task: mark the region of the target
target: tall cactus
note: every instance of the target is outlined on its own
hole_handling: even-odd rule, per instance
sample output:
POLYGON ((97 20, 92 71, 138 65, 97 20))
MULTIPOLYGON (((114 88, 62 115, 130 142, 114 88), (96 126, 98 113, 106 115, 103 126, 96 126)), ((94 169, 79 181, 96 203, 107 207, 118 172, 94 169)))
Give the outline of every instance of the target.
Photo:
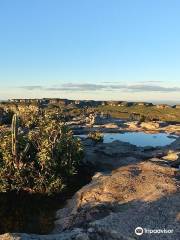
POLYGON ((18 134, 18 119, 17 114, 14 114, 12 120, 12 154, 16 164, 18 161, 17 153, 18 149, 17 150, 18 138, 17 140, 18 134))
POLYGON ((26 155, 29 150, 30 146, 30 145, 31 144, 27 143, 23 151, 19 151, 18 144, 19 144, 18 141, 18 118, 17 114, 14 114, 12 120, 12 127, 11 125, 12 129, 12 153, 14 161, 15 164, 18 169, 19 167, 20 161, 23 160, 23 159, 26 155))

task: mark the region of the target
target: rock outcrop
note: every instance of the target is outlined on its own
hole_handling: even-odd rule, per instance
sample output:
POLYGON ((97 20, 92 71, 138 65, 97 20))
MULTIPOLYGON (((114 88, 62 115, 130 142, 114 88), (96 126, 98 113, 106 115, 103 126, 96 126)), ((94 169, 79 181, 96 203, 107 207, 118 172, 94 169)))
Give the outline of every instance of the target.
POLYGON ((122 126, 122 129, 128 131, 128 130, 133 131, 138 131, 153 132, 164 132, 174 134, 180 135, 180 124, 169 124, 165 122, 144 122, 140 123, 137 121, 132 121, 131 122, 121 123, 127 127, 122 126))
MULTIPOLYGON (((178 239, 177 237, 180 230, 180 226, 177 218, 179 213, 180 205, 179 199, 180 195, 178 187, 178 171, 175 169, 167 167, 159 166, 150 162, 141 163, 119 168, 108 175, 100 175, 93 179, 92 183, 81 189, 68 204, 67 207, 57 212, 57 218, 55 230, 56 233, 65 230, 80 227, 91 233, 90 234, 91 239, 111 239, 110 236, 112 233, 112 239, 119 239, 118 236, 123 236, 127 238, 135 238, 134 229, 139 226, 145 227, 151 229, 163 228, 174 229, 174 235, 167 239, 178 239), (99 238, 102 234, 103 238, 99 238)), ((165 239, 163 235, 162 238, 156 238, 156 236, 152 239, 165 239)), ((149 239, 147 235, 141 239, 149 239)))
POLYGON ((138 147, 129 143, 118 141, 114 141, 110 143, 101 143, 97 144, 92 147, 92 141, 86 140, 84 141, 85 151, 84 163, 91 165, 96 168, 100 171, 110 171, 122 166, 128 165, 133 163, 137 163, 150 158, 156 157, 159 153, 158 148, 148 147, 138 147))
POLYGON ((68 201, 66 207, 57 211, 54 232, 48 235, 20 234, 5 234, 0 236, 0 239, 5 240, 76 240, 134 240, 139 238, 134 232, 136 227, 140 227, 152 230, 164 229, 172 231, 171 233, 163 234, 152 234, 144 233, 140 238, 143 240, 162 240, 166 239, 171 240, 179 240, 180 232, 180 188, 180 173, 178 169, 180 149, 180 138, 169 146, 161 148, 139 148, 130 144, 117 141, 106 144, 97 144, 92 148, 90 141, 85 143, 86 151, 85 162, 94 165, 100 172, 96 173, 89 184, 85 186, 76 193, 72 199, 68 201))
POLYGON ((161 125, 157 122, 142 122, 140 125, 141 128, 149 130, 157 130, 160 126, 161 125))

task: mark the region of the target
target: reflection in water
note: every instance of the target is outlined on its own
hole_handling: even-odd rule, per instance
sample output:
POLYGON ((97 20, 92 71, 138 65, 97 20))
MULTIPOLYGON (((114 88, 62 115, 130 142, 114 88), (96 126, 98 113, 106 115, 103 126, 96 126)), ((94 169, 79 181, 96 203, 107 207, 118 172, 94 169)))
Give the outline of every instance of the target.
MULTIPOLYGON (((161 146, 165 146, 171 144, 176 138, 176 136, 172 137, 174 136, 168 134, 162 133, 154 134, 150 134, 142 132, 128 132, 126 133, 104 133, 104 143, 108 143, 112 142, 116 140, 125 141, 123 142, 128 142, 137 146, 143 147, 148 146, 156 147, 161 146)), ((77 135, 82 138, 88 137, 87 136, 87 135, 77 135)))
POLYGON ((146 146, 156 147, 161 146, 165 146, 172 143, 175 139, 171 138, 169 138, 169 134, 161 133, 153 134, 149 134, 142 132, 129 132, 125 133, 108 133, 104 134, 104 143, 108 143, 113 141, 118 140, 126 142, 128 142, 137 146, 145 147, 146 146))

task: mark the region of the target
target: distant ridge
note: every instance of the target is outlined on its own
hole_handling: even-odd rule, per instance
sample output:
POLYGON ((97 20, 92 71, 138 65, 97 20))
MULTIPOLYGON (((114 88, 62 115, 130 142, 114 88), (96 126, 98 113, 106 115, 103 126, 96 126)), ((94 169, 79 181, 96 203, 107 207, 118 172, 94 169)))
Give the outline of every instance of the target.
POLYGON ((176 101, 166 100, 157 100, 143 101, 127 100, 104 100, 82 99, 73 99, 57 98, 26 98, 18 98, 14 99, 10 99, 6 100, 1 99, 0 102, 11 102, 16 101, 14 102, 22 101, 24 100, 28 102, 33 101, 37 101, 48 100, 53 101, 58 100, 73 101, 82 101, 86 102, 90 101, 97 102, 119 102, 136 103, 151 103, 155 105, 160 104, 167 104, 172 106, 174 105, 178 105, 180 104, 180 100, 176 101))

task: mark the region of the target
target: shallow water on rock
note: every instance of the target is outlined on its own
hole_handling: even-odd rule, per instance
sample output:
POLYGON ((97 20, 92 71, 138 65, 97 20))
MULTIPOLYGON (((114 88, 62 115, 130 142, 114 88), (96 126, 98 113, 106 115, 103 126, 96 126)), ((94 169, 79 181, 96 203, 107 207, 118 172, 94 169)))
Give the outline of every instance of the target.
MULTIPOLYGON (((141 147, 150 146, 152 147, 165 146, 170 144, 178 137, 176 136, 164 133, 151 134, 142 132, 127 132, 125 133, 104 133, 104 138, 103 142, 105 143, 109 143, 114 141, 117 140, 125 142, 129 142, 131 144, 141 147)), ((88 137, 87 136, 87 135, 77 135, 82 138, 88 137)))
POLYGON ((165 146, 171 144, 174 140, 175 142, 175 138, 171 138, 169 134, 162 133, 154 134, 149 134, 141 132, 129 132, 125 133, 108 133, 104 134, 104 143, 108 143, 114 141, 114 140, 118 140, 126 142, 128 142, 137 146, 145 147, 146 146, 158 147, 159 146, 165 146))

